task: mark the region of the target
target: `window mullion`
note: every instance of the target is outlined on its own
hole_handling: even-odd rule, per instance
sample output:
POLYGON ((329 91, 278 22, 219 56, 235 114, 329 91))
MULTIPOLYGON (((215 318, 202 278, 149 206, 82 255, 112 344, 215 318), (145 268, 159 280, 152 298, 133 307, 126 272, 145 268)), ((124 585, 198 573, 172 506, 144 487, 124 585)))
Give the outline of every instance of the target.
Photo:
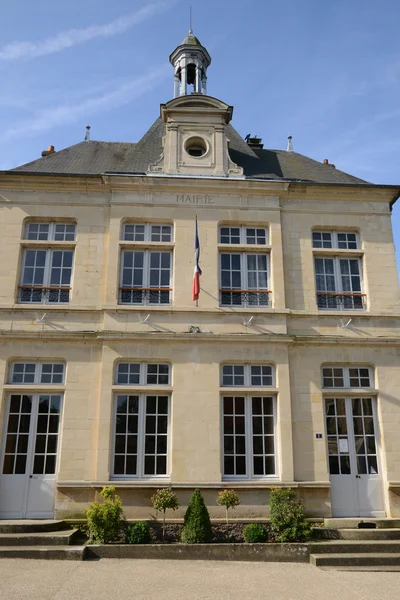
POLYGON ((146 290, 142 292, 143 302, 144 306, 149 304, 149 298, 147 290, 150 287, 149 283, 150 283, 150 250, 143 250, 144 257, 143 258, 143 286, 146 290))
POLYGON ((245 432, 246 454, 246 464, 247 478, 250 479, 253 477, 253 438, 252 417, 252 413, 251 398, 247 394, 245 397, 245 432))
POLYGON ((137 459, 137 475, 140 479, 144 477, 144 454, 145 432, 145 420, 146 398, 145 393, 140 393, 142 394, 138 394, 139 398, 139 404, 138 427, 138 436, 137 459))

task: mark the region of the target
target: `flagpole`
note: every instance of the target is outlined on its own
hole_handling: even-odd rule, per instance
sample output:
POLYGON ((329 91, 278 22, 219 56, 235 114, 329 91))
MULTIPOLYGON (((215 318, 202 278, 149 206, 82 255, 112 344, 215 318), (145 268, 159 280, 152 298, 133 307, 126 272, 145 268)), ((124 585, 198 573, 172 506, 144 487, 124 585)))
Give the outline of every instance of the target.
MULTIPOLYGON (((196 233, 198 230, 198 225, 197 216, 197 212, 195 217, 196 223, 196 233)), ((198 308, 198 299, 196 299, 195 304, 196 308, 198 308)), ((191 6, 190 8, 190 12, 192 10, 191 6)))

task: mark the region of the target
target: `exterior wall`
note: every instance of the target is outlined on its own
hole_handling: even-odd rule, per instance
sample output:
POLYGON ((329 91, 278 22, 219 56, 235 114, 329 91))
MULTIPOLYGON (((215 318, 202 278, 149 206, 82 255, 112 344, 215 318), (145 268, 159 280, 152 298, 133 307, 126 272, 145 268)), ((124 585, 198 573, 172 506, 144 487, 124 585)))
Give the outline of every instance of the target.
POLYGON ((284 484, 297 488, 311 516, 331 515, 321 381, 321 364, 370 364, 375 370, 381 442, 381 452, 388 516, 400 516, 400 395, 400 317, 399 296, 387 196, 382 192, 342 190, 289 189, 288 184, 139 178, 108 178, 67 182, 27 179, 19 181, 0 177, 1 201, 0 252, 6 259, 0 263, 0 381, 4 381, 0 415, 4 420, 6 395, 12 389, 7 383, 7 365, 14 359, 61 359, 67 364, 60 453, 57 480, 56 517, 78 516, 110 477, 112 426, 112 389, 115 362, 120 359, 169 361, 172 366, 171 479, 116 482, 129 517, 151 517, 149 499, 157 486, 172 483, 183 506, 193 488, 200 486, 215 518, 223 514, 214 502, 218 488, 233 487, 239 491, 242 505, 235 510, 236 518, 266 517, 269 487, 284 484), (219 370, 222 362, 274 363, 277 375, 277 429, 279 477, 274 480, 223 482, 221 474, 221 427, 219 370), (78 223, 71 300, 69 306, 17 304, 16 297, 23 245, 33 245, 20 241, 26 219, 73 219, 78 223), (172 306, 119 306, 118 289, 122 224, 126 220, 174 223, 172 306), (218 224, 258 225, 269 228, 272 304, 270 308, 219 307, 218 224), (312 228, 359 230, 362 247, 367 307, 365 311, 317 311, 315 299, 315 283, 311 234, 312 228), (193 272, 194 217, 197 212, 201 245, 202 289, 198 309, 190 301, 193 272), (200 328, 201 334, 189 333, 190 325, 200 328), (343 319, 352 319, 351 327, 343 328, 343 319), (324 433, 323 439, 315 439, 316 432, 324 433), (36 321, 45 312, 44 322, 36 321))

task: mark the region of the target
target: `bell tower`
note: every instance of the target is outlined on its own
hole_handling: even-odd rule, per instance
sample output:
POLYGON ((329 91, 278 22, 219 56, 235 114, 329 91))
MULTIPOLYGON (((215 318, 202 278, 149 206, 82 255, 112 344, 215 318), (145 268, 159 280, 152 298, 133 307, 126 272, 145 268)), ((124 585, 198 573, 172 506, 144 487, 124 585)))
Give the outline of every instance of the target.
POLYGON ((170 56, 170 62, 174 68, 174 98, 192 93, 207 95, 207 69, 211 62, 211 58, 205 47, 204 48, 198 39, 190 28, 189 34, 184 39, 182 43, 174 50, 170 56))

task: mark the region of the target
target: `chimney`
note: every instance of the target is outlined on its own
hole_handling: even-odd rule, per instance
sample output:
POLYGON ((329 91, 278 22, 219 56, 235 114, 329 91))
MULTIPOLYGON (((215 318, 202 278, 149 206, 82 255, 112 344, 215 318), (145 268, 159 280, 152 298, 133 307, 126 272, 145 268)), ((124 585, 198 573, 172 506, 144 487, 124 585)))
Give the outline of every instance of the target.
POLYGON ((328 162, 330 161, 328 159, 324 159, 323 162, 323 164, 329 166, 333 168, 335 168, 337 167, 333 164, 328 162))
POLYGON ((258 138, 257 136, 252 136, 254 137, 248 137, 246 141, 247 141, 248 146, 252 148, 254 151, 254 149, 258 149, 262 150, 263 149, 262 138, 258 138))
POLYGON ((46 150, 42 151, 41 156, 44 157, 53 154, 55 151, 55 149, 54 145, 49 145, 48 150, 46 150))
POLYGON ((292 136, 290 136, 292 135, 288 136, 288 140, 287 151, 289 152, 293 152, 293 149, 292 136))

